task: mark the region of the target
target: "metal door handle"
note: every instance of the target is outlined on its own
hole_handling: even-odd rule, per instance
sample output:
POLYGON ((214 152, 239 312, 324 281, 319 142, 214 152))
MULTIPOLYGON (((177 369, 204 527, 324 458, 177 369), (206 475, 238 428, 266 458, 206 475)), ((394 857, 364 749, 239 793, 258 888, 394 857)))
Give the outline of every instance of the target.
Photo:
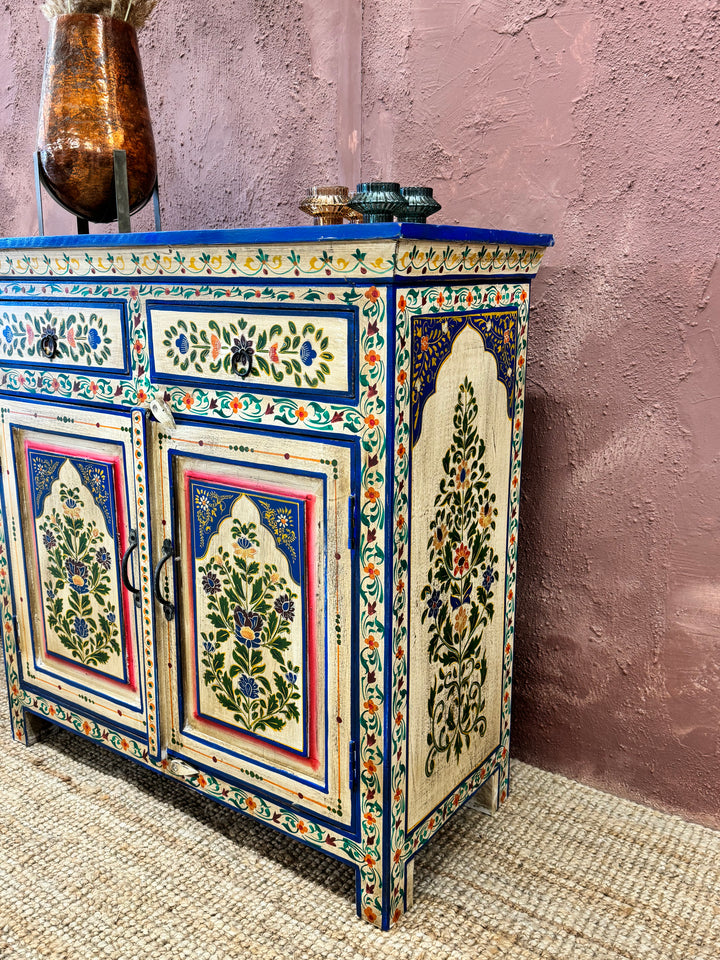
POLYGON ((129 580, 128 571, 130 558, 133 551, 137 548, 139 543, 136 529, 130 529, 128 539, 128 545, 121 560, 121 577, 123 585, 133 596, 134 605, 139 609, 141 606, 141 589, 132 585, 129 580))
POLYGON ((173 603, 162 595, 160 579, 163 567, 170 560, 177 560, 178 558, 174 556, 173 545, 170 539, 163 540, 163 547, 161 555, 155 568, 153 580, 154 592, 155 599, 161 604, 166 620, 171 621, 174 616, 175 608, 173 603))

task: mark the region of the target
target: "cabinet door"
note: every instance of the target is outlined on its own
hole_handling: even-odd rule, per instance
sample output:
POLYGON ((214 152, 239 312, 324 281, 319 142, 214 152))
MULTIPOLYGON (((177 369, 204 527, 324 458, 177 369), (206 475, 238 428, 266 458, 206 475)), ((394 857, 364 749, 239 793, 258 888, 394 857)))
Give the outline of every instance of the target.
POLYGON ((350 538, 352 448, 345 442, 309 440, 258 431, 182 425, 169 436, 157 429, 155 444, 163 497, 154 542, 172 539, 174 574, 174 611, 166 604, 168 673, 164 678, 169 753, 197 767, 242 781, 322 816, 350 822, 349 762, 351 733, 352 554, 350 538))
POLYGON ((147 724, 139 641, 141 622, 132 591, 122 584, 123 560, 128 586, 139 583, 134 546, 137 500, 133 484, 131 414, 110 414, 67 407, 60 414, 46 403, 28 404, 13 401, 3 411, 2 453, 3 473, 23 687, 75 707, 113 725, 143 736, 147 724))

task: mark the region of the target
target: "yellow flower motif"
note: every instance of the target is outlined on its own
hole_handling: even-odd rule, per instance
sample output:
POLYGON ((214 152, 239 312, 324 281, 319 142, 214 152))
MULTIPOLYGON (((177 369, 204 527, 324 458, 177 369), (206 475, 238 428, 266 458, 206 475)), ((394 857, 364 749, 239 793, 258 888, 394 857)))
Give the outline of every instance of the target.
POLYGON ((436 551, 440 550, 444 545, 447 535, 447 525, 443 524, 435 528, 432 541, 433 549, 436 551))
POLYGON ((466 611, 464 606, 461 606, 456 616, 455 623, 455 628, 458 634, 462 634, 466 628, 468 620, 466 611))

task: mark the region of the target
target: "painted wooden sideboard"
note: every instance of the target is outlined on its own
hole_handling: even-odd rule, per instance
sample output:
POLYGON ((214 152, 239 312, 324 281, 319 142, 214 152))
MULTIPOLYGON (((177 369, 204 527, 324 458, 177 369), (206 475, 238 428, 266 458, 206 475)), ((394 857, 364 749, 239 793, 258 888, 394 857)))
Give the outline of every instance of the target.
POLYGON ((491 809, 507 797, 519 489, 530 283, 551 236, 413 224, 372 225, 0 240, 0 395, 3 534, 0 561, 4 649, 13 737, 27 744, 50 720, 344 861, 356 868, 358 913, 386 928, 411 904, 413 856, 469 797, 481 788, 491 809))

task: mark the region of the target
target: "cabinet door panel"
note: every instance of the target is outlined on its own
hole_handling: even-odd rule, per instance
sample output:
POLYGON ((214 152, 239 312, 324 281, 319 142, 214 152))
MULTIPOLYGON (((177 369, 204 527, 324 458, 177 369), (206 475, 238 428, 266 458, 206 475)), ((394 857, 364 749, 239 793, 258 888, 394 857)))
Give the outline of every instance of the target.
MULTIPOLYGON (((135 496, 127 488, 133 477, 125 471, 130 464, 130 433, 127 416, 93 415, 94 436, 88 436, 86 413, 61 418, 65 425, 43 408, 15 404, 5 415, 3 462, 7 464, 6 495, 21 523, 11 535, 13 574, 20 589, 16 590, 18 629, 23 670, 28 685, 138 732, 147 726, 142 694, 135 604, 121 580, 122 559, 130 548, 130 531, 135 525, 135 496)), ((138 575, 131 558, 126 566, 135 579, 138 575)))
POLYGON ((350 617, 336 617, 337 609, 350 610, 351 552, 348 546, 348 512, 351 456, 349 446, 246 433, 182 427, 161 443, 164 498, 170 512, 175 549, 176 637, 168 633, 169 659, 170 750, 188 761, 238 779, 263 780, 264 789, 302 801, 315 812, 345 819, 350 816, 347 770, 350 735, 350 617))

